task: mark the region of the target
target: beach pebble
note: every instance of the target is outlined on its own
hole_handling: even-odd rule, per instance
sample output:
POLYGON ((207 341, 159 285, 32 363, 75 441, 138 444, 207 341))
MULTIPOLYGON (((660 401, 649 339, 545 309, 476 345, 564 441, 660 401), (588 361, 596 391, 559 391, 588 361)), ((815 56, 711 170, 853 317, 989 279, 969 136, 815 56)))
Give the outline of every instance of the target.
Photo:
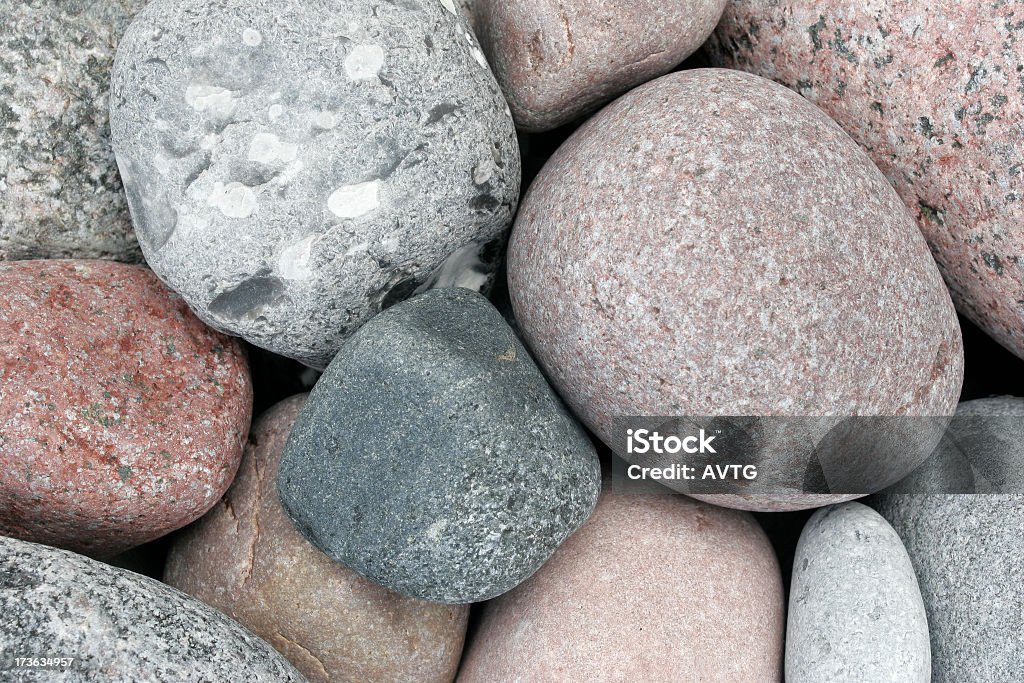
POLYGON ((0 427, 0 534, 67 548, 97 556, 109 556, 161 536, 199 518, 221 497, 236 473, 251 416, 252 390, 247 365, 239 344, 203 326, 180 300, 143 267, 103 261, 42 260, 0 263, 0 427))
POLYGON ((459 683, 491 682, 496 680, 625 681, 683 680, 710 683, 769 683, 781 680, 784 615, 782 580, 775 554, 763 531, 749 514, 703 504, 680 496, 619 495, 605 492, 589 522, 557 551, 551 560, 523 585, 485 606, 460 671, 459 683))
POLYGON ((376 313, 424 288, 454 285, 483 290, 492 282, 518 196, 520 177, 519 151, 510 114, 475 38, 451 2, 379 3, 362 0, 326 0, 312 4, 253 0, 156 0, 140 13, 119 48, 113 74, 111 121, 114 146, 141 244, 149 264, 211 326, 319 369, 326 366, 345 338, 376 313))
POLYGON ((389 309, 362 328, 345 345, 311 393, 286 446, 278 478, 282 503, 305 536, 330 556, 377 583, 411 597, 449 603, 479 602, 508 591, 531 575, 591 513, 600 491, 600 466, 592 445, 545 381, 534 362, 495 308, 480 294, 457 288, 430 291, 389 309))
POLYGON ((296 396, 276 405, 255 424, 236 480, 222 501, 178 538, 170 552, 164 578, 168 583, 228 614, 279 649, 312 682, 416 681, 446 683, 453 680, 460 659, 468 615, 468 607, 440 605, 406 598, 371 583, 326 556, 302 538, 282 509, 275 485, 279 461, 287 438, 306 396, 296 396))
POLYGON ((108 137, 108 96, 110 72, 118 40, 145 0, 105 0, 101 2, 69 2, 65 0, 39 0, 32 2, 0 0, 0 169, 0 260, 43 258, 99 258, 138 262, 142 256, 132 228, 129 212, 108 137))
POLYGON ((713 63, 756 73, 792 87, 831 116, 867 151, 907 203, 928 240, 958 309, 1018 356, 1024 356, 1024 231, 1024 177, 1021 173, 1024 131, 1024 49, 1024 27, 1017 2, 964 3, 959 0, 906 0, 871 4, 870 11, 858 0, 827 0, 819 4, 793 0, 731 0, 708 49, 713 63))
POLYGON ((576 119, 635 86, 670 71, 701 46, 714 29, 727 0, 694 0, 684 3, 644 1, 629 3, 587 0, 570 3, 552 0, 473 0, 476 31, 511 107, 517 125, 523 130, 537 132, 552 129, 576 119))
POLYGON ((146 681, 302 682, 304 678, 269 645, 217 611, 157 581, 62 550, 0 536, 0 608, 5 616, 0 627, 0 648, 9 663, 15 657, 74 658, 61 674, 50 668, 41 678, 16 676, 5 680, 146 681))
MULTIPOLYGON (((576 414, 606 443, 614 447, 616 419, 626 416, 733 416, 952 415, 960 389, 963 369, 961 334, 949 296, 922 237, 903 203, 868 157, 826 115, 786 88, 749 74, 718 69, 700 69, 671 74, 633 90, 590 119, 555 153, 530 188, 516 221, 508 256, 509 286, 516 319, 546 375, 576 414)), ((788 477, 794 494, 715 500, 749 509, 806 508, 835 500, 801 494, 814 441, 802 449, 765 450, 763 470, 788 477)), ((863 453, 850 453, 850 470, 869 472, 853 493, 873 492, 898 480, 928 456, 910 449, 875 462, 859 462, 863 453)))
POLYGON ((804 527, 796 552, 789 601, 788 623, 786 633, 786 679, 788 683, 858 682, 927 683, 931 680, 929 634, 925 610, 912 564, 898 535, 880 515, 865 505, 851 502, 816 511, 804 527))

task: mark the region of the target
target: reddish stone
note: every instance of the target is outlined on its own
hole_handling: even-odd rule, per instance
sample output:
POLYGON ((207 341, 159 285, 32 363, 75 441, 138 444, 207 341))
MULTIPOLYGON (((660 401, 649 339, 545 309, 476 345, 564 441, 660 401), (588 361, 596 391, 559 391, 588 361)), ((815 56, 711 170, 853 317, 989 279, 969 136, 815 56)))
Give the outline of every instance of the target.
POLYGON ((0 534, 101 556, 111 555, 163 535, 198 518, 216 502, 230 484, 238 465, 251 414, 252 391, 246 361, 238 344, 200 324, 184 303, 145 268, 108 262, 67 260, 0 263, 0 479, 0 534))

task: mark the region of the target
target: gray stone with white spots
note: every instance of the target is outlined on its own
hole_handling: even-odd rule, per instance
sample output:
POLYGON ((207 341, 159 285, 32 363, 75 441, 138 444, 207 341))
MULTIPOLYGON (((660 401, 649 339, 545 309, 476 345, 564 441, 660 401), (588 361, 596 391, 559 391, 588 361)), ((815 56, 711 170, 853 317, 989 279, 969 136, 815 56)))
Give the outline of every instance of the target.
POLYGON ((211 326, 317 368, 325 367, 345 338, 378 312, 420 290, 449 284, 485 289, 493 278, 519 194, 520 160, 511 115, 476 41, 452 0, 414 0, 378 3, 367 0, 311 0, 297 4, 265 0, 156 0, 140 13, 123 40, 114 67, 111 106, 112 137, 137 232, 149 265, 211 326))
POLYGON ((282 503, 302 533, 327 554, 375 582, 409 596, 446 603, 466 603, 486 600, 508 591, 532 575, 591 514, 600 491, 600 466, 592 445, 541 375, 529 354, 493 306, 478 293, 453 288, 429 291, 398 305, 373 319, 347 342, 314 389, 286 444, 278 479, 282 503))
POLYGON ((794 562, 786 639, 786 679, 788 683, 861 683, 928 683, 931 675, 928 622, 912 563, 898 535, 881 516, 869 507, 852 502, 821 509, 812 516, 801 533, 794 562))
POLYGON ((5 659, 0 666, 10 667, 12 657, 72 657, 74 662, 60 674, 52 670, 14 673, 0 669, 4 681, 62 680, 67 681, 146 681, 301 682, 306 680, 268 644, 216 610, 157 581, 62 550, 0 536, 0 609, 5 617, 0 622, 0 651, 5 659))

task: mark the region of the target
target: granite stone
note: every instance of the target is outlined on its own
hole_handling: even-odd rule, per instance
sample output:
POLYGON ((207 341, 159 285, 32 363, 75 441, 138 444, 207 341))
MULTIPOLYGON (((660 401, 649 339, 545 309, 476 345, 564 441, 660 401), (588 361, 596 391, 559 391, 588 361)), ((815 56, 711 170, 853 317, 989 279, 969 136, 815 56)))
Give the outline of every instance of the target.
POLYGON ((1024 356, 1024 221, 1024 177, 1020 173, 1024 134, 1024 20, 1019 3, 994 0, 967 3, 956 0, 897 0, 866 4, 857 0, 731 0, 708 48, 713 63, 760 74, 789 86, 826 111, 867 151, 907 203, 929 243, 958 309, 1018 356, 1024 356))
POLYGON ((106 261, 36 260, 0 263, 0 469, 0 534, 67 548, 92 555, 108 556, 162 536, 199 518, 221 497, 236 473, 251 418, 252 389, 246 360, 238 344, 206 327, 146 268, 106 261))
MULTIPOLYGON (((791 416, 952 415, 963 374, 962 341, 955 311, 924 240, 899 197, 863 151, 822 112, 791 91, 768 80, 737 71, 698 69, 668 75, 635 89, 590 119, 556 152, 531 186, 516 221, 508 254, 509 287, 516 318, 541 367, 575 413, 610 447, 616 418, 627 416, 791 416)), ((780 448, 762 464, 776 472, 792 472, 794 494, 716 498, 716 502, 752 509, 788 509, 836 502, 836 498, 801 494, 809 453, 780 448)), ((880 462, 875 491, 903 477, 928 455, 915 452, 880 462)))
POLYGON ((704 683, 769 683, 782 680, 784 605, 782 581, 775 553, 763 531, 749 514, 712 506, 679 496, 620 495, 606 491, 589 521, 526 583, 484 606, 477 631, 468 644, 458 683, 522 680, 529 681, 700 681, 704 683))
POLYGON ((466 630, 469 607, 440 605, 403 597, 372 583, 324 555, 299 534, 281 506, 275 483, 283 447, 306 397, 297 396, 277 404, 254 425, 237 478, 225 497, 201 520, 187 529, 171 548, 164 577, 167 583, 212 605, 252 630, 282 652, 312 682, 400 682, 447 683, 455 678, 466 630))
POLYGON ((6 657, 74 657, 72 665, 60 672, 53 670, 8 670, 4 672, 6 681, 208 681, 247 683, 257 681, 267 683, 304 681, 301 675, 273 648, 233 621, 208 606, 154 580, 65 551, 0 536, 0 608, 5 617, 0 623, 0 649, 6 657))
POLYGON ((100 258, 136 262, 142 259, 108 137, 108 96, 110 72, 116 47, 132 16, 145 5, 145 0, 107 0, 99 2, 56 0, 0 0, 0 157, 0 260, 43 258, 100 258))
POLYGON ((111 122, 114 147, 141 245, 149 264, 210 326, 319 369, 326 366, 345 338, 372 316, 419 290, 452 284, 478 289, 490 286, 520 192, 520 159, 512 118, 480 48, 451 0, 381 3, 364 0, 321 0, 285 4, 271 0, 154 0, 139 14, 120 45, 113 71, 111 122))
POLYGON ((928 621, 913 567, 899 536, 880 515, 865 505, 851 502, 818 510, 805 525, 797 547, 789 600, 785 666, 787 683, 864 683, 928 683, 931 679, 928 621))
POLYGON ((393 307, 364 326, 344 346, 311 393, 286 446, 277 481, 283 505, 303 534, 326 553, 372 581, 408 596, 446 603, 480 602, 510 590, 531 575, 590 516, 600 491, 600 464, 584 430, 570 416, 498 311, 479 293, 453 288, 432 290, 393 307))
POLYGON ((685 3, 642 0, 630 3, 584 0, 568 3, 558 0, 473 0, 476 31, 511 108, 517 126, 532 133, 553 129, 588 113, 635 86, 669 72, 699 47, 714 29, 727 0, 691 0, 685 3))

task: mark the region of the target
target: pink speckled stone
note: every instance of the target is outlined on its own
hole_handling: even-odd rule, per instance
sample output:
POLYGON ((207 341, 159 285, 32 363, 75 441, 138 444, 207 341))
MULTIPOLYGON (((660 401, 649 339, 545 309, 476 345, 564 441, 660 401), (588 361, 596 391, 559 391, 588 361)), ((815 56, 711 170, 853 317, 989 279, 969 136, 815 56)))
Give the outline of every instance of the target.
MULTIPOLYGON (((526 339, 567 403, 609 445, 614 418, 635 415, 952 415, 962 382, 962 342, 954 309, 925 242, 904 205, 876 167, 841 129, 798 95, 770 81, 736 71, 701 69, 668 75, 632 91, 589 120, 559 149, 536 179, 522 205, 509 248, 509 282, 514 310, 526 339)), ((734 501, 747 509, 793 509, 834 501, 797 495, 734 501)), ((903 474, 919 462, 907 461, 903 474)))
POLYGON ((773 549, 758 524, 747 514, 702 504, 679 496, 625 496, 605 493, 591 519, 528 581, 487 605, 460 672, 459 683, 489 683, 493 681, 698 681, 705 683, 768 683, 781 680, 784 607, 781 575, 773 549))
POLYGON ((228 487, 238 467, 251 416, 252 390, 246 361, 238 344, 200 324, 181 299, 167 289, 145 268, 108 262, 67 260, 0 263, 0 467, 0 534, 101 556, 109 556, 156 538, 193 521, 207 511, 228 487))
POLYGON ((958 308, 1014 353, 1024 358, 1024 77, 1024 5, 1017 1, 899 0, 867 3, 857 0, 731 0, 711 45, 712 59, 719 64, 754 72, 792 87, 831 115, 868 153, 895 186, 925 234, 958 308))
POLYGON ((690 0, 684 3, 641 0, 627 3, 604 0, 579 0, 571 3, 560 0, 474 0, 475 30, 507 99, 518 128, 529 131, 545 131, 571 121, 638 84, 667 73, 695 51, 712 32, 727 0, 690 0))
POLYGON ((461 656, 469 610, 469 606, 444 605, 407 598, 368 581, 329 558, 302 537, 281 506, 275 483, 284 446, 307 395, 300 395, 279 403, 255 423, 237 479, 221 502, 180 537, 169 553, 165 581, 217 608, 251 629, 283 653, 312 683, 345 682, 447 682, 453 680, 461 656))

